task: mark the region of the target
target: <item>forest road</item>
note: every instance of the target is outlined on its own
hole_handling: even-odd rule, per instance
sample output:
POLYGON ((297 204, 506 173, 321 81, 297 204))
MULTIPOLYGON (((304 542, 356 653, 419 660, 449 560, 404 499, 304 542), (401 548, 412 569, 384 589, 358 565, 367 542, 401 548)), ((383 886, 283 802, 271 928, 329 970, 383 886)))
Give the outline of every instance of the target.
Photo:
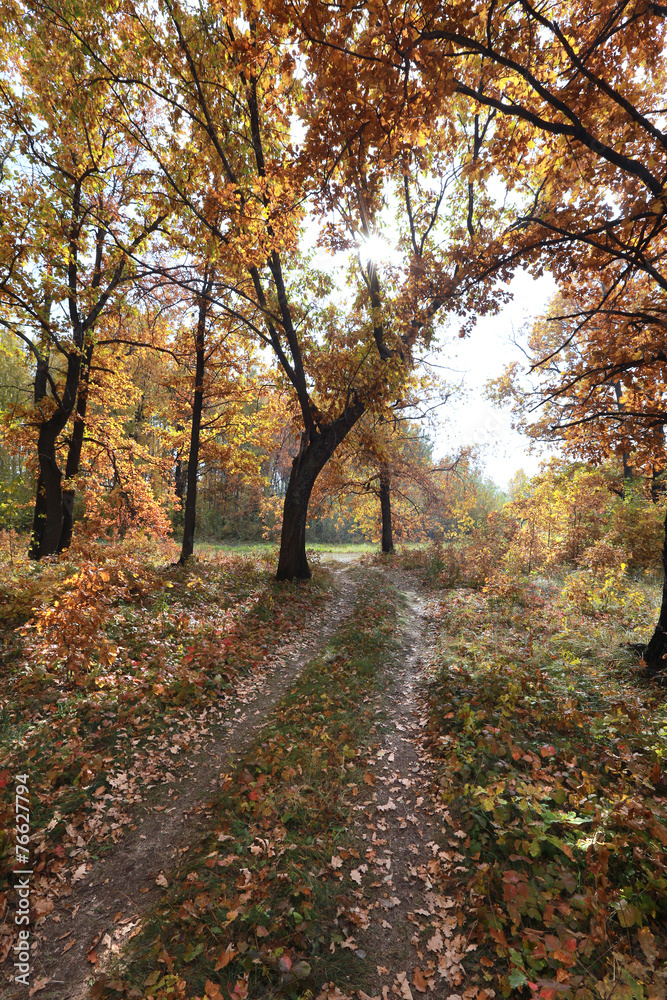
MULTIPOLYGON (((358 582, 344 567, 333 566, 335 596, 316 612, 300 635, 281 644, 254 679, 255 691, 250 692, 241 711, 232 708, 226 722, 212 729, 210 739, 191 755, 177 784, 162 787, 150 806, 138 811, 135 828, 127 833, 105 857, 95 862, 83 881, 73 885, 34 935, 38 942, 30 980, 36 985, 45 983, 35 994, 41 1000, 88 1000, 93 973, 96 977, 136 931, 143 915, 159 898, 167 881, 178 856, 197 840, 206 817, 206 803, 219 778, 254 740, 274 706, 294 683, 306 664, 319 652, 352 609, 358 582), (175 789, 170 798, 168 789, 175 789)), ((28 989, 5 980, 1 992, 4 1000, 26 1000, 28 989)))

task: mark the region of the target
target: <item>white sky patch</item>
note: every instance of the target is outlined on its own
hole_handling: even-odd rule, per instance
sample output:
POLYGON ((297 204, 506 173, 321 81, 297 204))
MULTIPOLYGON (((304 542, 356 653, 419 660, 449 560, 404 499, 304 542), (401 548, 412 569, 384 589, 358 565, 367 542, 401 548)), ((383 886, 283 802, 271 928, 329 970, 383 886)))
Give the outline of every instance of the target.
MULTIPOLYGON (((483 395, 487 382, 501 375, 508 362, 517 361, 527 369, 528 359, 513 342, 523 328, 528 327, 547 310, 548 303, 557 290, 555 282, 549 274, 534 280, 527 272, 519 271, 508 286, 514 297, 497 316, 480 317, 470 337, 459 340, 451 327, 441 335, 441 352, 431 360, 443 368, 442 374, 450 386, 461 385, 462 390, 439 410, 439 425, 429 430, 435 441, 435 454, 438 459, 451 454, 462 446, 476 446, 487 476, 504 489, 514 474, 521 468, 530 476, 538 472, 541 462, 556 451, 547 447, 536 448, 527 437, 512 429, 512 414, 510 406, 496 407, 483 395)), ((332 254, 316 247, 318 224, 312 219, 305 228, 303 246, 313 252, 313 265, 339 277, 339 295, 343 296, 350 257, 358 253, 362 264, 369 260, 381 270, 382 264, 400 263, 400 255, 380 230, 368 238, 358 237, 358 249, 332 254)))
POLYGON ((470 337, 462 340, 447 338, 438 362, 451 368, 451 381, 463 383, 462 395, 442 409, 442 426, 436 436, 436 452, 441 455, 451 453, 456 447, 473 445, 479 448, 486 475, 504 489, 515 472, 522 468, 529 476, 536 473, 542 460, 554 452, 547 448, 530 452, 530 439, 512 429, 512 414, 509 406, 495 407, 484 395, 485 386, 490 379, 500 376, 508 362, 517 361, 527 367, 527 358, 513 342, 522 327, 529 325, 546 310, 548 302, 557 289, 550 275, 535 280, 525 272, 519 272, 510 284, 514 298, 496 317, 481 317, 470 337))

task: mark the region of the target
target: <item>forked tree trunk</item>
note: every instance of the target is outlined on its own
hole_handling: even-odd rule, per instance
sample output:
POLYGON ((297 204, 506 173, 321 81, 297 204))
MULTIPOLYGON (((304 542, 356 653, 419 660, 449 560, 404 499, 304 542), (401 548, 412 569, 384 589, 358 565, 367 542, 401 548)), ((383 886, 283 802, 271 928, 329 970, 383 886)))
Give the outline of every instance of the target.
POLYGON ((206 322, 209 306, 208 293, 210 289, 209 274, 205 274, 204 285, 199 303, 198 321, 195 336, 195 345, 196 365, 189 456, 187 468, 187 488, 184 515, 184 529, 182 547, 179 563, 184 564, 193 553, 195 532, 201 421, 203 407, 205 359, 205 340, 206 322))
POLYGON ((382 464, 380 470, 380 500, 382 524, 382 552, 388 554, 394 551, 392 526, 391 497, 390 489, 391 485, 389 468, 386 464, 382 464))
POLYGON ((344 438, 364 412, 363 404, 357 402, 348 407, 343 415, 332 424, 324 427, 319 431, 313 430, 309 440, 305 431, 302 435, 300 451, 293 461, 285 498, 278 568, 276 576, 278 580, 310 579, 311 573, 306 554, 306 528, 309 500, 318 475, 332 456, 337 446, 344 438))
POLYGON ((654 677, 667 668, 667 513, 665 519, 665 533, 662 552, 663 580, 662 600, 659 618, 652 637, 643 654, 647 669, 647 673, 650 677, 654 677))

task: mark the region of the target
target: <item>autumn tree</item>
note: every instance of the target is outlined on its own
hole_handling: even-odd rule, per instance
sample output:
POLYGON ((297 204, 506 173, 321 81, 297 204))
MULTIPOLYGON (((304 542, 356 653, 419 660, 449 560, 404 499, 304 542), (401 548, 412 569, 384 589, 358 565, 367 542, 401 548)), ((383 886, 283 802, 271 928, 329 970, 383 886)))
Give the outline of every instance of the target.
POLYGON ((0 73, 0 115, 3 127, 1 195, 3 228, 0 240, 0 299, 3 323, 30 351, 34 368, 34 402, 28 419, 35 428, 38 477, 30 555, 35 559, 59 551, 71 538, 73 491, 66 486, 78 472, 89 374, 95 345, 95 331, 100 318, 123 293, 134 270, 131 258, 157 228, 164 214, 150 208, 145 198, 146 170, 115 121, 108 89, 68 32, 17 5, 3 5, 2 66, 0 73), (64 473, 59 455, 63 433, 75 416, 64 473))
MULTIPOLYGON (((559 293, 551 303, 548 314, 535 323, 526 342, 527 370, 522 373, 520 363, 512 364, 490 390, 497 400, 512 400, 518 427, 536 440, 557 441, 566 454, 600 465, 615 457, 622 464, 629 504, 633 505, 637 491, 631 480, 637 477, 646 481, 656 502, 662 499, 661 477, 666 464, 664 430, 666 419, 667 367, 661 341, 656 338, 657 322, 644 307, 645 295, 652 295, 653 285, 644 274, 628 275, 620 288, 605 291, 600 302, 597 291, 592 292, 593 276, 580 274, 567 283, 567 295, 559 293)), ((667 612, 662 608, 659 627, 649 659, 667 624, 667 612)), ((651 519, 635 510, 648 523, 651 519)))
MULTIPOLYGON (((297 77, 297 56, 306 43, 281 6, 264 8, 261 21, 247 20, 241 8, 191 7, 164 0, 153 11, 136 6, 114 10, 113 28, 104 4, 85 14, 61 1, 52 10, 60 25, 66 25, 113 86, 132 138, 161 169, 165 193, 179 204, 183 219, 206 229, 217 242, 216 277, 211 293, 216 309, 243 320, 249 332, 274 353, 281 382, 295 395, 300 415, 300 442, 286 493, 278 577, 308 577, 304 538, 308 503, 316 479, 339 444, 366 411, 400 393, 400 384, 411 368, 414 345, 433 336, 433 322, 438 311, 455 309, 471 324, 475 307, 485 308, 476 240, 489 238, 478 229, 479 210, 460 181, 460 162, 471 156, 468 132, 459 142, 453 123, 436 154, 424 151, 426 135, 418 99, 410 98, 411 112, 395 135, 388 134, 377 114, 387 87, 371 73, 350 73, 337 82, 335 65, 297 77), (341 209, 327 235, 329 246, 349 246, 371 238, 390 184, 399 195, 405 259, 381 287, 377 271, 366 265, 358 299, 349 311, 331 304, 332 282, 309 267, 300 242, 308 197, 317 195, 322 212, 341 209), (145 130, 133 110, 148 91, 164 128, 145 130), (302 116, 308 133, 299 150, 292 141, 292 121, 302 116), (447 204, 454 214, 451 227, 438 226, 446 189, 453 192, 447 204), (214 198, 217 213, 207 211, 214 198)), ((478 124, 476 155, 486 126, 478 124)))

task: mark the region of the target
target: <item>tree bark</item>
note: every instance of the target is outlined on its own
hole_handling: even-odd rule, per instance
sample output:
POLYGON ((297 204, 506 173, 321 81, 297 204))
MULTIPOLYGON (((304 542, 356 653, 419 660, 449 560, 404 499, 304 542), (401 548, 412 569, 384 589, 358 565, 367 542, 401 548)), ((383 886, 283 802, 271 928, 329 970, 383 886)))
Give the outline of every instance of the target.
POLYGON ((648 677, 654 677, 666 669, 667 665, 667 513, 665 519, 665 532, 662 551, 663 579, 662 602, 658 620, 652 637, 643 654, 643 659, 646 664, 648 677))
POLYGON ((62 473, 57 463, 56 448, 56 440, 64 424, 61 412, 57 411, 54 417, 62 417, 56 421, 52 418, 41 425, 38 438, 39 474, 32 535, 29 553, 30 558, 38 560, 47 555, 57 554, 63 525, 63 516, 62 473))
POLYGON ((206 271, 199 306, 198 322, 195 334, 195 351, 196 363, 189 457, 187 467, 187 488, 184 515, 184 527, 182 547, 179 563, 183 564, 193 554, 195 531, 201 423, 204 393, 205 345, 206 322, 209 306, 208 292, 210 291, 210 279, 206 271))
POLYGON ((380 500, 382 524, 382 553, 389 554, 394 551, 392 526, 391 499, 390 487, 391 485, 389 468, 386 464, 382 464, 380 468, 380 500))
MULTIPOLYGON (((85 420, 88 400, 90 372, 94 347, 91 343, 86 350, 85 364, 82 368, 78 393, 75 415, 66 464, 65 475, 66 481, 71 482, 80 470, 80 464, 85 427, 85 420)), ((73 528, 75 492, 73 486, 69 486, 62 492, 63 518, 61 535, 58 547, 58 553, 70 546, 72 538, 73 528)))
POLYGON ((285 498, 278 569, 276 576, 278 580, 310 579, 311 573, 306 554, 306 528, 309 500, 317 477, 333 454, 337 446, 344 438, 364 412, 364 405, 356 399, 336 421, 317 430, 302 433, 300 450, 293 462, 285 498))

